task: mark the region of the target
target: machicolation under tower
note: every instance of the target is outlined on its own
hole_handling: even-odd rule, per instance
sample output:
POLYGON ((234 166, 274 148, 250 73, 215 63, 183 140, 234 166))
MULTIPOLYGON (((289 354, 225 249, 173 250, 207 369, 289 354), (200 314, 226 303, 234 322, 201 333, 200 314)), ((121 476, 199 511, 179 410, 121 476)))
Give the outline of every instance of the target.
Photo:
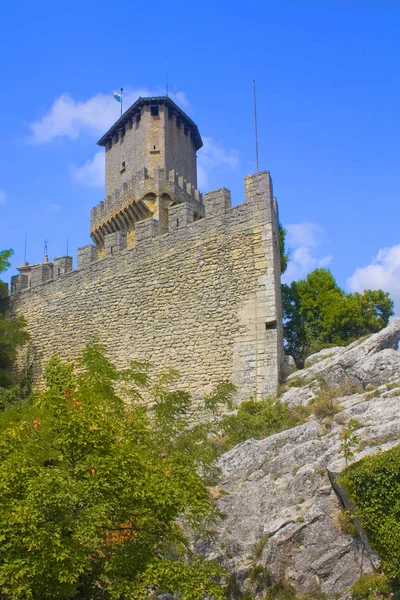
POLYGON ((131 360, 150 360, 158 369, 173 367, 182 373, 181 385, 196 396, 208 393, 213 385, 226 378, 238 386, 238 399, 276 395, 283 356, 280 287, 280 258, 278 238, 278 210, 269 173, 265 171, 245 177, 245 202, 232 207, 229 189, 223 188, 202 195, 197 188, 196 152, 203 146, 196 124, 168 97, 138 98, 99 141, 106 154, 105 199, 92 209, 90 231, 94 244, 78 248, 78 270, 73 270, 72 257, 66 256, 34 265, 25 262, 19 267, 20 274, 12 278, 11 294, 0 307, 15 315, 25 315, 31 340, 19 355, 16 370, 21 373, 29 367, 36 382, 40 383, 44 364, 54 353, 65 359, 75 356, 86 343, 95 337, 105 344, 113 361, 119 367, 126 367, 131 360))

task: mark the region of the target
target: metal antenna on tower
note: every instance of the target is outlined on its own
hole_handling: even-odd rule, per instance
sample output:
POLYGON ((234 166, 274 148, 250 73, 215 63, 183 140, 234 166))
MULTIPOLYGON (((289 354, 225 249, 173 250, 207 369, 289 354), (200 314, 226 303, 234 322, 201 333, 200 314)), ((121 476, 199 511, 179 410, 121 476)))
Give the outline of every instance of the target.
POLYGON ((166 93, 167 98, 168 96, 168 71, 167 60, 165 60, 165 75, 166 93))
POLYGON ((44 262, 48 262, 48 241, 49 240, 45 239, 44 244, 44 262))
POLYGON ((27 234, 25 231, 24 248, 24 262, 26 262, 27 252, 27 234))
POLYGON ((259 171, 259 167, 258 146, 258 136, 257 119, 257 115, 256 94, 256 81, 257 80, 253 79, 253 84, 254 106, 254 117, 255 139, 256 161, 256 173, 260 172, 259 171))

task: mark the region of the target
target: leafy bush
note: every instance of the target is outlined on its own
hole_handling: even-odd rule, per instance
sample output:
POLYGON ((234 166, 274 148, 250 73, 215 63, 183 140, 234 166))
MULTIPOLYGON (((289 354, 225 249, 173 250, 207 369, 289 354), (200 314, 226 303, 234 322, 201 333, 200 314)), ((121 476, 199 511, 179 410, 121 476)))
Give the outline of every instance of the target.
POLYGON ((261 439, 273 434, 293 427, 303 422, 308 413, 307 409, 301 406, 292 408, 278 399, 268 398, 262 401, 249 400, 241 403, 238 409, 237 414, 224 416, 221 422, 221 429, 225 443, 225 449, 250 438, 261 439))
MULTIPOLYGON (((206 483, 215 474, 214 455, 207 438, 208 430, 204 423, 194 426, 188 418, 192 411, 191 398, 186 392, 174 389, 177 377, 172 372, 153 379, 146 363, 133 363, 126 371, 119 371, 107 360, 101 347, 93 345, 86 348, 76 366, 52 359, 45 371, 47 389, 26 406, 9 406, 0 415, 0 596, 12 600, 62 600, 84 598, 111 600, 152 598, 164 592, 178 593, 181 600, 223 599, 225 592, 219 581, 221 570, 212 562, 193 557, 186 536, 189 530, 200 535, 208 531, 219 517, 206 483), (144 388, 153 401, 150 407, 144 406, 140 396, 144 388)), ((207 400, 206 405, 213 413, 219 401, 230 404, 229 385, 223 384, 207 400)))
POLYGON ((339 480, 346 490, 355 506, 355 511, 366 533, 371 546, 376 550, 380 557, 384 573, 390 578, 400 580, 400 445, 392 449, 375 455, 366 457, 352 464, 345 468, 339 480))

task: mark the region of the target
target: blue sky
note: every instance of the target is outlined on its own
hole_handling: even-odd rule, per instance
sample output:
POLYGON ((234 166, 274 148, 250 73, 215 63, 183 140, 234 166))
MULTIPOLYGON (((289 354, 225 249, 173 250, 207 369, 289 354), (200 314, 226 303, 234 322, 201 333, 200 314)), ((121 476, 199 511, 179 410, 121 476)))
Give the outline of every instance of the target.
POLYGON ((2 67, 0 173, 0 248, 15 248, 12 274, 23 259, 25 231, 28 239, 27 259, 33 263, 42 260, 44 239, 48 238, 50 258, 65 254, 67 236, 71 253, 76 256, 77 247, 89 243, 90 208, 102 200, 102 157, 95 143, 119 114, 119 107, 111 93, 122 86, 132 103, 138 94, 163 93, 165 64, 168 60, 170 94, 197 123, 206 145, 199 153, 202 191, 224 186, 231 189, 234 204, 243 200, 243 177, 255 170, 252 100, 252 78, 257 80, 260 168, 270 170, 283 224, 288 228, 292 259, 286 279, 302 277, 316 266, 329 266, 340 284, 348 290, 382 287, 393 295, 400 315, 400 245, 399 222, 400 160, 400 35, 400 2, 380 0, 289 0, 173 2, 113 2, 101 0, 15 1, 3 0, 0 6, 2 67))

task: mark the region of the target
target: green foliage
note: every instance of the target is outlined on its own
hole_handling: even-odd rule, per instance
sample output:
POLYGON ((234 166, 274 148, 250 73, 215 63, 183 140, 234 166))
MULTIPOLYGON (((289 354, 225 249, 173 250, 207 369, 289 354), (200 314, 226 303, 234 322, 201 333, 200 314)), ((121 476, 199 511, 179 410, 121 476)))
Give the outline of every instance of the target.
POLYGON ((256 564, 258 565, 253 566, 248 573, 248 578, 251 584, 255 586, 258 591, 262 590, 272 585, 271 577, 267 569, 261 564, 256 564))
POLYGON ((0 251, 0 274, 6 270, 11 266, 11 262, 10 264, 9 259, 13 254, 13 250, 10 249, 6 250, 0 251))
POLYGON ((353 458, 354 454, 353 450, 359 442, 359 438, 356 431, 360 426, 359 420, 354 419, 350 419, 347 425, 343 428, 340 436, 340 440, 341 440, 339 453, 345 460, 347 465, 349 461, 353 458))
POLYGON ((372 456, 368 456, 346 467, 339 480, 346 490, 355 506, 355 511, 366 533, 371 546, 376 550, 380 557, 385 576, 400 581, 400 445, 392 449, 372 456))
MULTIPOLYGON (((4 392, 1 388, 8 388, 12 386, 13 382, 11 374, 11 367, 16 355, 17 349, 27 341, 28 335, 25 330, 25 320, 21 317, 13 318, 0 313, 0 410, 10 400, 11 395, 4 392)), ((9 258, 14 254, 12 250, 0 251, 0 274, 10 266, 9 258)), ((4 283, 0 281, 0 298, 7 295, 7 287, 4 283)))
POLYGON ((279 223, 278 234, 278 238, 280 254, 281 274, 282 274, 286 271, 290 257, 290 250, 287 249, 286 244, 286 237, 287 231, 283 227, 281 223, 279 223))
POLYGON ((393 314, 393 303, 388 294, 380 290, 367 290, 362 293, 346 294, 338 285, 330 271, 326 269, 316 269, 303 280, 282 285, 283 320, 284 326, 284 341, 286 353, 292 355, 297 365, 302 367, 307 356, 327 347, 346 345, 361 337, 378 331, 387 325, 389 319, 393 314))
MULTIPOLYGON (((184 392, 175 390, 176 373, 168 373, 154 378, 145 363, 134 363, 125 371, 118 371, 106 358, 102 347, 93 343, 84 350, 76 366, 52 358, 45 371, 47 388, 30 405, 7 408, 0 417, 0 592, 10 599, 44 600, 98 598, 113 600, 154 598, 162 592, 179 593, 181 600, 221 599, 225 592, 219 581, 222 572, 215 564, 192 556, 186 535, 188 531, 205 535, 219 517, 207 487, 206 478, 215 473, 213 449, 207 440, 208 430, 206 425, 191 426, 187 417, 193 410, 190 397, 184 392), (153 401, 148 409, 140 400, 145 392, 153 401)), ((226 386, 220 386, 221 402, 230 404, 231 399, 226 386)), ((211 400, 214 410, 218 402, 218 389, 211 400)))
POLYGON ((233 446, 249 438, 262 439, 272 434, 295 426, 303 422, 305 417, 309 413, 302 407, 291 408, 286 404, 277 399, 268 398, 262 401, 249 400, 241 403, 236 414, 223 417, 221 421, 221 430, 226 443, 225 449, 233 446))
POLYGON ((391 594, 391 586, 385 575, 379 574, 365 574, 360 577, 353 585, 351 589, 351 594, 352 600, 379 600, 388 599, 394 594, 391 594))

